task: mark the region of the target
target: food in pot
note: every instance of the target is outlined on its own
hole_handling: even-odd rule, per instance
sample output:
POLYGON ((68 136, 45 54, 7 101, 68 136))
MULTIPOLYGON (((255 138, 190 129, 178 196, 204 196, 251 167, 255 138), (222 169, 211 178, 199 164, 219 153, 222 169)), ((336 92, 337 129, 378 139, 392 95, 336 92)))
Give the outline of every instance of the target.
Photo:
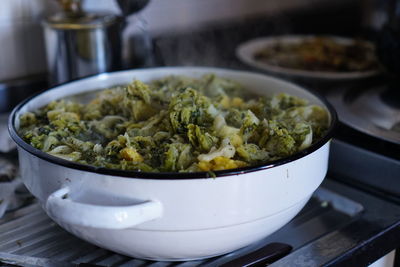
POLYGON ((256 60, 263 61, 271 65, 287 68, 294 69, 312 71, 339 72, 349 72, 374 70, 378 68, 378 62, 372 46, 364 42, 356 40, 350 43, 343 43, 328 37, 310 37, 298 42, 284 42, 278 41, 273 44, 269 44, 255 54, 254 57, 256 60))
POLYGON ((100 91, 89 103, 81 103, 72 99, 63 99, 52 102, 36 111, 24 113, 20 118, 19 133, 24 140, 36 148, 55 156, 75 162, 108 168, 149 172, 185 172, 214 171, 263 164, 291 155, 308 147, 324 135, 329 123, 328 111, 319 106, 308 104, 306 100, 283 93, 271 96, 263 97, 252 95, 239 83, 210 74, 198 79, 188 77, 172 76, 153 81, 148 84, 135 80, 129 84, 100 91))

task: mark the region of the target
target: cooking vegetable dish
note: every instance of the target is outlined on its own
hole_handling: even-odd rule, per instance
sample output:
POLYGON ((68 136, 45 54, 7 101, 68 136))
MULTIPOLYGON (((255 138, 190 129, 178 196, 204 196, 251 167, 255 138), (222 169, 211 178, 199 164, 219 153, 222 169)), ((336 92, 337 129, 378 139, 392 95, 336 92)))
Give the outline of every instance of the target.
POLYGON ((311 37, 299 42, 288 42, 278 41, 272 45, 268 45, 254 55, 254 59, 276 66, 293 69, 312 71, 339 72, 348 72, 373 70, 378 68, 378 62, 372 47, 361 41, 355 41, 351 43, 345 44, 328 37, 311 37))
POLYGON ((74 162, 108 168, 149 172, 185 172, 212 171, 244 167, 268 162, 288 156, 306 148, 324 135, 329 123, 328 113, 323 107, 308 104, 305 100, 285 94, 262 97, 252 95, 241 85, 236 82, 209 74, 198 79, 178 76, 169 76, 146 84, 136 79, 130 84, 99 91, 88 104, 68 99, 57 100, 35 111, 26 113, 20 116, 19 133, 23 139, 34 147, 55 156, 74 162))

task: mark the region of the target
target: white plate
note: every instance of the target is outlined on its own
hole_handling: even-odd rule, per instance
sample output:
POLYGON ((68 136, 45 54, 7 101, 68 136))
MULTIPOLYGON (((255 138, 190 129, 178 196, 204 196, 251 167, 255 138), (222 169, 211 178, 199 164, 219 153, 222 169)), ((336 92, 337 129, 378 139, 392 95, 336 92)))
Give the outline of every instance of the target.
MULTIPOLYGON (((236 52, 237 57, 243 62, 253 67, 275 74, 286 76, 293 78, 299 78, 317 80, 333 80, 337 81, 346 80, 351 80, 368 78, 377 75, 381 72, 379 69, 366 71, 342 72, 311 71, 286 68, 268 64, 267 62, 254 59, 254 54, 269 45, 273 45, 278 42, 283 43, 300 43, 307 39, 315 37, 311 35, 284 35, 282 36, 266 37, 254 39, 244 43, 237 47, 236 52)), ((339 43, 346 44, 350 44, 354 40, 345 38, 333 36, 326 36, 339 43)), ((364 42, 368 45, 373 46, 373 44, 369 42, 364 42)))

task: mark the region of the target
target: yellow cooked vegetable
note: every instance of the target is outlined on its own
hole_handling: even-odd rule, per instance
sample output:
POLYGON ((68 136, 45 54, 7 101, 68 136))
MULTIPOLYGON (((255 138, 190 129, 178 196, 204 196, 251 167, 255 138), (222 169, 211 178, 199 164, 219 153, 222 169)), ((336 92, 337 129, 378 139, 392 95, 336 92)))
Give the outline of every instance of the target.
POLYGON ((109 168, 150 172, 180 172, 213 171, 244 167, 265 163, 290 155, 306 148, 323 136, 328 126, 328 113, 321 107, 308 104, 305 100, 285 94, 261 97, 249 94, 243 86, 233 81, 208 74, 199 79, 171 76, 145 84, 136 79, 130 84, 100 91, 88 104, 64 100, 54 101, 40 109, 21 115, 19 134, 34 147, 55 156, 80 163, 109 168))

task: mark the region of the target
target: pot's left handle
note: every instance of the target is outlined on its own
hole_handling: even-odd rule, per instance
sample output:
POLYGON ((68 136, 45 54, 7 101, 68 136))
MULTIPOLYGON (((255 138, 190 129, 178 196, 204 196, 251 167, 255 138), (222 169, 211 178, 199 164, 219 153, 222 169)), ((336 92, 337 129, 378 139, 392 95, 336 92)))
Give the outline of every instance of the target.
POLYGON ((160 202, 153 200, 148 200, 138 204, 123 206, 108 206, 82 203, 75 201, 68 196, 70 190, 67 186, 52 193, 48 198, 46 204, 46 208, 51 217, 53 217, 62 222, 88 227, 111 229, 123 229, 132 227, 161 217, 163 210, 162 205, 160 202))

